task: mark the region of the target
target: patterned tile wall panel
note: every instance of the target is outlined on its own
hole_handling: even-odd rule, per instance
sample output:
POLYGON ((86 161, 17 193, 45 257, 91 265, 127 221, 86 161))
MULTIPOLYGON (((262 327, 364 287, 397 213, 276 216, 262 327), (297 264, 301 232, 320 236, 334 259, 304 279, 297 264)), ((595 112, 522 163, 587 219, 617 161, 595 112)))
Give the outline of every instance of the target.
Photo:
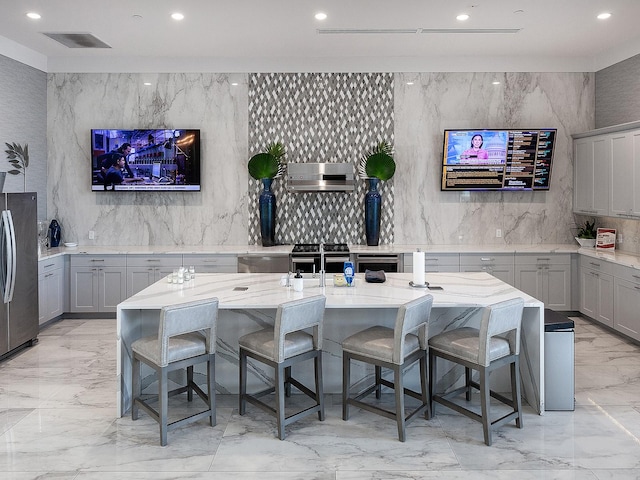
MULTIPOLYGON (((394 102, 393 73, 266 73, 249 75, 249 156, 261 151, 269 142, 281 141, 286 149, 288 162, 347 162, 353 164, 356 174, 358 159, 379 140, 384 139, 394 142, 394 102)), ((277 199, 276 242, 281 244, 328 242, 366 243, 364 227, 364 196, 367 190, 367 181, 357 178, 355 191, 350 193, 289 193, 286 189, 286 178, 278 178, 272 186, 277 199)), ((380 244, 393 243, 394 194, 393 180, 381 182, 382 208, 380 244)), ((249 177, 249 207, 248 228, 249 244, 260 244, 258 198, 262 187, 260 182, 249 177)))

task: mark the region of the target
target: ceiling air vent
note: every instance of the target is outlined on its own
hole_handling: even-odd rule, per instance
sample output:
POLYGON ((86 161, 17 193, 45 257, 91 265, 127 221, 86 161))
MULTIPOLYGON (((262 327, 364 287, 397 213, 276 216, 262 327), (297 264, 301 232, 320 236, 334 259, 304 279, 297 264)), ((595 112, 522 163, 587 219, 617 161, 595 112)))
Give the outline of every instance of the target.
POLYGON ((91 34, 89 33, 42 33, 46 36, 69 48, 111 48, 111 46, 103 42, 91 34))
POLYGON ((516 28, 510 29, 506 28, 502 29, 498 28, 476 29, 449 29, 445 28, 443 29, 423 28, 425 29, 420 29, 420 33, 429 34, 513 34, 518 33, 521 29, 516 28))
POLYGON ((414 29, 348 29, 318 29, 317 32, 319 34, 416 34, 419 30, 414 28, 414 29))

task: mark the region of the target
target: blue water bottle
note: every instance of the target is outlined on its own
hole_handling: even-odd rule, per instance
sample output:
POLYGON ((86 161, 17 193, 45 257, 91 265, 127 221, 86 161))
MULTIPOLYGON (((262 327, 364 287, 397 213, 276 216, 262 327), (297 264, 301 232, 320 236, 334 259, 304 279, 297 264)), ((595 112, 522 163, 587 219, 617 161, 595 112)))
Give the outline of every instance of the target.
POLYGON ((354 278, 355 273, 354 270, 354 266, 353 262, 349 261, 345 261, 347 262, 344 262, 343 271, 345 279, 347 286, 352 286, 354 278))

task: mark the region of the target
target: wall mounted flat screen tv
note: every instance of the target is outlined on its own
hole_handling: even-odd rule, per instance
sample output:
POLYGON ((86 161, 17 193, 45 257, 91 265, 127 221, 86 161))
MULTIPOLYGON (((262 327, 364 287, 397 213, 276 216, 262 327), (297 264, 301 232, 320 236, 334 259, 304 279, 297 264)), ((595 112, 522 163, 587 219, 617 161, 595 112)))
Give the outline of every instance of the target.
POLYGON ((200 129, 92 129, 91 134, 92 162, 92 191, 201 191, 200 129))
POLYGON ((444 141, 441 186, 442 191, 500 190, 504 191, 549 190, 552 162, 557 129, 507 130, 480 129, 444 130, 444 141))

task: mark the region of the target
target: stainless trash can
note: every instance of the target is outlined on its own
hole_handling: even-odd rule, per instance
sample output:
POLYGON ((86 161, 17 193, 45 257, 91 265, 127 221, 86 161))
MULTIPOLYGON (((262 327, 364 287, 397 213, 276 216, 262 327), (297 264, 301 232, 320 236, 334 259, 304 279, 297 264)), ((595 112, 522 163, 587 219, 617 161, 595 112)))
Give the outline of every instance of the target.
POLYGON ((544 370, 545 378, 545 410, 554 411, 573 411, 575 407, 575 349, 574 345, 575 339, 574 322, 562 314, 545 308, 544 358, 545 366, 544 370))

